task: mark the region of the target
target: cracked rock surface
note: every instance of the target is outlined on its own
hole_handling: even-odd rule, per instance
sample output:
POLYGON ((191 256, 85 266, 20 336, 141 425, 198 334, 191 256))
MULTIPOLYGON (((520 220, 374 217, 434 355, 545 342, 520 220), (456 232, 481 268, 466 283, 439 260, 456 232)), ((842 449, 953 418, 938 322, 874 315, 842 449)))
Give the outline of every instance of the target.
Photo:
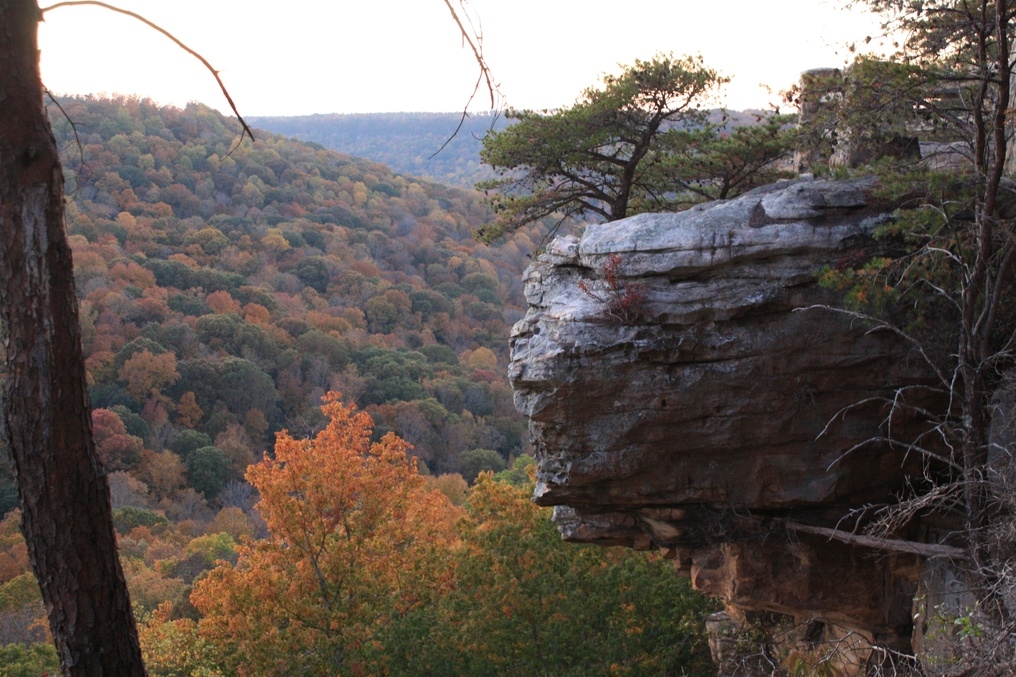
MULTIPOLYGON (((811 615, 876 636, 909 634, 910 603, 919 569, 913 557, 871 557, 872 552, 824 539, 796 537, 777 525, 790 521, 833 528, 850 509, 888 500, 919 470, 919 459, 885 442, 888 405, 901 386, 919 393, 931 376, 908 342, 836 308, 839 295, 818 285, 817 274, 825 266, 847 265, 871 250, 871 233, 892 211, 872 198, 872 180, 841 182, 804 179, 761 188, 733 200, 706 204, 682 213, 644 214, 616 222, 588 225, 581 239, 559 237, 525 273, 528 314, 513 328, 510 373, 517 407, 529 417, 538 461, 536 502, 556 507, 555 519, 568 540, 668 549, 697 586, 726 600, 729 607, 811 615), (624 323, 609 312, 610 303, 638 289, 637 318, 624 323), (604 276, 611 264, 619 275, 613 286, 604 276)), ((895 415, 892 434, 904 438, 924 423, 895 415)))

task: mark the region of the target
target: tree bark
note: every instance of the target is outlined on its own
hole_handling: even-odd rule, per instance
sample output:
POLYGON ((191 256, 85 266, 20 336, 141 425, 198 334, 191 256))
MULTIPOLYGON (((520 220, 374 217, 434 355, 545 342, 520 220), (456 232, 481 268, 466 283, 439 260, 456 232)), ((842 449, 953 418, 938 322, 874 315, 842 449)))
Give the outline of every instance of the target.
POLYGON ((0 0, 0 301, 0 314, 5 332, 6 376, 3 385, 3 415, 5 433, 17 474, 23 531, 65 675, 144 675, 136 628, 117 552, 108 487, 93 443, 70 249, 64 232, 63 179, 58 153, 45 110, 38 60, 37 27, 40 16, 35 0, 0 0))

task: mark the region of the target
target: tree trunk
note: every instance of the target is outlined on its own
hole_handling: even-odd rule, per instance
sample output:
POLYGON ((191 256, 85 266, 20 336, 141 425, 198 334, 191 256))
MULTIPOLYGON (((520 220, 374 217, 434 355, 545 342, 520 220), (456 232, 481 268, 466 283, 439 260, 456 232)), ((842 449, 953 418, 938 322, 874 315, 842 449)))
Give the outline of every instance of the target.
POLYGON ((38 62, 37 25, 41 18, 35 0, 0 0, 0 301, 0 313, 5 331, 6 375, 3 385, 3 413, 5 432, 17 474, 23 531, 65 675, 144 676, 137 634, 116 547, 108 489, 92 438, 70 249, 63 228, 63 177, 57 150, 45 110, 38 62))

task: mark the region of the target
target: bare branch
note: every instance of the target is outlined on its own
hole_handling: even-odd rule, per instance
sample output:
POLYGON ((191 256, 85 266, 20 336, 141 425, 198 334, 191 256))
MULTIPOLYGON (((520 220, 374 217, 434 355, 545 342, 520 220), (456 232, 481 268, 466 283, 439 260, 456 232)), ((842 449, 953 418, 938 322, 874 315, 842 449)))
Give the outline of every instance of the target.
MULTIPOLYGON (((473 90, 464 107, 458 124, 453 132, 444 142, 438 150, 428 157, 430 160, 446 148, 451 141, 457 136, 468 116, 468 110, 484 83, 490 98, 490 107, 493 111, 498 109, 497 101, 500 96, 500 91, 491 71, 483 55, 482 46, 483 37, 481 31, 474 26, 465 8, 465 0, 459 0, 459 5, 469 25, 468 31, 458 13, 450 0, 443 0, 460 32, 464 44, 468 45, 472 52, 479 68, 479 74, 473 90)), ((491 122, 492 129, 497 116, 491 122)))
MULTIPOLYGON (((44 89, 45 93, 52 103, 59 109, 61 113, 70 125, 74 136, 81 164, 79 169, 86 169, 90 171, 90 167, 85 159, 83 144, 78 133, 78 124, 74 122, 60 103, 48 89, 44 89)), ((75 172, 78 182, 82 178, 83 172, 75 172)), ((76 185, 73 195, 78 192, 78 186, 76 185)))
POLYGON ((1002 299, 1002 295, 1007 288, 1006 282, 1009 278, 1009 270, 1013 263, 1016 252, 1016 246, 1011 242, 1004 248, 1004 256, 999 266, 992 286, 988 291, 985 306, 975 328, 980 328, 983 322, 983 329, 981 329, 982 342, 981 351, 983 355, 988 352, 988 340, 991 332, 994 327, 996 314, 1002 299))
POLYGON ((794 309, 794 312, 813 310, 824 310, 844 314, 875 325, 866 333, 870 333, 881 330, 888 331, 897 335, 913 346, 921 356, 924 362, 934 371, 940 382, 945 388, 950 388, 950 383, 941 372, 936 363, 926 352, 921 342, 911 336, 900 328, 867 314, 827 305, 817 304, 794 309))
MULTIPOLYGON (((443 0, 459 29, 463 40, 471 49, 480 70, 480 81, 486 82, 490 98, 490 108, 496 108, 496 95, 498 88, 494 81, 493 76, 484 58, 482 51, 482 32, 477 30, 467 31, 458 13, 453 6, 451 0, 443 0)), ((460 0, 460 5, 464 11, 463 0, 460 0)))
POLYGON ((199 60, 214 77, 234 114, 242 126, 241 141, 244 134, 248 135, 253 142, 255 138, 253 132, 241 116, 218 72, 201 54, 189 47, 167 30, 138 14, 97 0, 68 0, 40 9, 40 14, 43 15, 48 12, 62 7, 92 5, 134 18, 159 32, 171 40, 179 47, 199 60))
POLYGON ((787 520, 781 522, 788 528, 797 532, 814 534, 849 544, 878 550, 913 554, 929 558, 944 557, 954 559, 966 559, 966 555, 961 548, 946 545, 925 543, 896 539, 882 538, 862 535, 825 527, 811 526, 787 520))
POLYGON ((926 457, 944 464, 959 472, 964 469, 954 461, 938 453, 919 445, 915 442, 906 443, 884 436, 872 436, 852 446, 841 454, 828 465, 827 471, 855 451, 871 444, 885 444, 891 447, 904 449, 908 452, 914 451, 926 457))

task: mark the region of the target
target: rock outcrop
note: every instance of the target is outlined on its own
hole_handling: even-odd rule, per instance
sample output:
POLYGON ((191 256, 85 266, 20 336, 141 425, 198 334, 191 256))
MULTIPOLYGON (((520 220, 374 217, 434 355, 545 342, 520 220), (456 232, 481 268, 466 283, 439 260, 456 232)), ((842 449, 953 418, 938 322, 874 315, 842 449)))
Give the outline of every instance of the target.
POLYGON ((890 500, 922 469, 919 456, 887 441, 912 439, 925 425, 891 406, 900 392, 913 404, 932 397, 928 367, 905 339, 835 307, 839 295, 818 285, 817 274, 825 266, 849 265, 870 253, 872 231, 892 210, 872 200, 872 181, 844 182, 801 180, 762 188, 731 201, 711 203, 677 214, 644 214, 617 222, 589 225, 580 240, 557 238, 525 275, 529 312, 513 329, 510 375, 518 408, 529 417, 538 461, 536 502, 556 507, 555 518, 566 539, 669 551, 697 588, 722 598, 735 619, 752 610, 774 612, 820 626, 823 633, 859 633, 867 642, 909 647, 913 596, 920 577, 921 559, 913 554, 880 552, 832 534, 853 528, 858 509, 890 500))

